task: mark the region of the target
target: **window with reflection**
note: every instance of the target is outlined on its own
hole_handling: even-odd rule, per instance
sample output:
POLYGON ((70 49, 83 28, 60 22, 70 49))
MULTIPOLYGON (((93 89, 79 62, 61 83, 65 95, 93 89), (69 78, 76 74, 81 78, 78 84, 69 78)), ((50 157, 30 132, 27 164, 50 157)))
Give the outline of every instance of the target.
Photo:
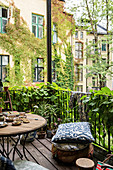
POLYGON ((83 81, 83 68, 81 68, 79 67, 84 65, 82 64, 76 64, 75 67, 75 81, 83 81))
POLYGON ((37 58, 37 60, 35 64, 34 75, 34 81, 36 81, 43 82, 44 80, 44 59, 42 58, 37 58))
POLYGON ((53 24, 53 44, 57 43, 57 35, 56 24, 53 24))
POLYGON ((6 8, 0 7, 0 33, 6 33, 6 25, 8 21, 8 9, 6 8))
POLYGON ((55 82, 57 78, 55 67, 55 61, 52 61, 52 81, 55 82))
POLYGON ((0 55, 0 79, 3 81, 5 81, 5 79, 7 76, 8 72, 7 67, 9 63, 9 56, 7 55, 0 55))
POLYGON ((83 92, 83 86, 81 85, 76 85, 75 87, 75 91, 83 92))
POLYGON ((106 51, 106 41, 104 40, 102 40, 102 51, 106 51))
POLYGON ((35 37, 42 39, 43 37, 43 16, 38 15, 34 14, 32 14, 32 33, 33 33, 35 37))
POLYGON ((78 38, 78 31, 76 31, 75 34, 75 38, 78 38))
POLYGON ((80 32, 80 39, 83 39, 83 32, 80 32))
POLYGON ((79 42, 75 42, 75 58, 78 59, 82 59, 83 57, 83 43, 79 42))

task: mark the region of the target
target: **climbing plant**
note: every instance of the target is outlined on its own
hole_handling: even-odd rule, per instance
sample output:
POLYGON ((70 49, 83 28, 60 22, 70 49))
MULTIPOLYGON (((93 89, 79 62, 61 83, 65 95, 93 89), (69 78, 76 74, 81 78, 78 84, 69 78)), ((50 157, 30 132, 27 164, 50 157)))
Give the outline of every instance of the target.
POLYGON ((73 90, 74 84, 74 64, 72 50, 72 40, 70 44, 69 39, 70 37, 71 39, 71 41, 75 30, 75 21, 73 20, 73 16, 64 12, 64 2, 63 2, 56 0, 52 0, 52 22, 55 23, 57 32, 58 38, 59 41, 55 44, 53 44, 53 59, 55 62, 56 67, 55 68, 57 77, 57 81, 56 83, 62 87, 69 88, 72 90, 73 90))
MULTIPOLYGON (((14 64, 13 67, 9 67, 9 73, 7 79, 8 80, 10 80, 10 85, 15 83, 16 84, 23 84, 24 76, 23 78, 23 74, 26 78, 26 80, 27 82, 32 81, 31 76, 32 73, 31 68, 33 69, 34 61, 36 61, 36 58, 42 56, 46 56, 46 51, 45 38, 41 39, 35 37, 33 33, 31 33, 27 25, 27 24, 21 16, 20 18, 20 11, 19 9, 15 7, 14 3, 10 4, 13 6, 13 15, 14 23, 10 22, 10 19, 8 23, 7 22, 6 30, 7 34, 0 34, 0 45, 2 49, 3 49, 11 55, 13 56, 13 60, 14 64)), ((3 4, 0 4, 0 6, 3 6, 3 4)))
MULTIPOLYGON (((13 14, 12 19, 15 21, 13 22, 9 20, 6 27, 6 34, 0 34, 1 48, 3 49, 11 55, 13 59, 13 65, 9 66, 8 67, 9 72, 7 78, 8 81, 10 81, 10 85, 21 85, 25 83, 24 81, 24 77, 26 78, 26 82, 32 82, 34 73, 34 63, 36 62, 36 58, 40 57, 44 58, 44 62, 45 75, 47 71, 46 65, 47 61, 46 58, 47 54, 46 49, 46 34, 43 39, 39 39, 35 37, 33 33, 31 33, 27 24, 21 16, 20 18, 20 11, 15 5, 13 1, 12 0, 11 6, 13 6, 13 14)), ((52 47, 53 51, 52 59, 55 61, 55 65, 56 65, 55 69, 57 73, 57 84, 59 84, 63 87, 68 88, 66 87, 73 89, 73 60, 71 44, 67 41, 70 36, 72 39, 72 35, 74 31, 74 23, 72 15, 70 15, 64 12, 63 6, 63 2, 56 0, 52 0, 52 25, 56 22, 56 26, 58 38, 59 41, 52 47)), ((6 7, 4 4, 0 4, 0 6, 2 6, 6 7)))

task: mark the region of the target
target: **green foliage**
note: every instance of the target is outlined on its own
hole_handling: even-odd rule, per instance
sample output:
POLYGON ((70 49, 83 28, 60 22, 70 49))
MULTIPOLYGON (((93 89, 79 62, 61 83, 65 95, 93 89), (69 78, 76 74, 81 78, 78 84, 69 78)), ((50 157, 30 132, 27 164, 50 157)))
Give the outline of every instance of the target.
POLYGON ((39 88, 34 87, 30 86, 30 87, 21 86, 21 90, 20 87, 20 86, 11 87, 9 88, 12 101, 13 110, 24 111, 30 111, 30 112, 39 114, 47 118, 48 118, 48 122, 49 122, 51 127, 53 128, 54 124, 58 121, 58 118, 63 120, 67 117, 68 114, 66 113, 70 110, 69 105, 69 97, 67 93, 66 89, 63 89, 56 84, 54 82, 53 84, 47 83, 47 85, 43 84, 45 83, 41 83, 37 85, 39 88))
POLYGON ((4 102, 1 96, 0 99, 0 108, 3 108, 5 103, 4 102))
POLYGON ((31 66, 34 65, 33 60, 34 62, 36 58, 40 56, 41 57, 42 55, 42 57, 46 56, 46 49, 45 38, 41 39, 36 38, 33 33, 31 33, 26 23, 22 17, 20 19, 20 10, 15 7, 13 3, 13 14, 14 24, 9 22, 8 23, 6 27, 6 29, 7 33, 3 34, 0 34, 0 39, 1 43, 0 45, 2 49, 3 49, 11 55, 13 56, 14 66, 12 67, 8 66, 9 73, 8 74, 7 80, 9 80, 11 86, 16 85, 22 85, 24 80, 23 74, 26 78, 27 83, 33 80, 31 79, 33 71, 27 71, 35 68, 31 66), (29 64, 29 60, 30 61, 32 62, 30 66, 29 64))
POLYGON ((56 66, 55 68, 57 76, 57 81, 56 83, 63 88, 68 88, 72 90, 73 90, 74 86, 74 63, 73 58, 72 51, 70 43, 67 43, 67 46, 65 47, 64 48, 65 53, 66 61, 63 60, 61 55, 57 53, 57 51, 55 47, 54 48, 54 56, 55 66, 56 66))
POLYGON ((52 128, 53 130, 54 126, 54 122, 57 122, 57 113, 59 109, 58 109, 56 105, 50 104, 47 103, 43 101, 43 102, 38 105, 35 105, 34 108, 34 113, 39 115, 45 118, 47 118, 45 119, 49 121, 47 121, 48 123, 48 128, 52 128), (50 122, 50 126, 49 124, 50 122))
MULTIPOLYGON (((113 135, 113 91, 112 91, 108 88, 107 87, 103 87, 101 90, 97 91, 95 89, 95 91, 91 93, 91 97, 89 97, 85 96, 81 98, 81 99, 86 106, 87 104, 87 110, 89 118, 90 123, 91 121, 92 126, 92 130, 94 135, 96 139, 100 138, 101 140, 101 144, 105 145, 104 141, 106 141, 108 140, 106 134, 107 134, 107 130, 110 130, 111 136, 113 135)), ((107 148, 107 143, 106 146, 107 148)), ((98 142, 97 140, 96 142, 98 142)))
POLYGON ((112 34, 113 18, 111 14, 112 14, 113 8, 113 1, 111 0, 107 1, 99 0, 91 1, 93 0, 82 0, 81 2, 75 3, 71 6, 69 10, 75 15, 76 25, 77 29, 80 30, 87 30, 87 34, 89 34, 93 36, 91 41, 89 41, 86 45, 86 54, 85 59, 86 57, 89 62, 84 66, 83 67, 87 69, 86 78, 93 77, 98 81, 98 85, 94 85, 100 88, 100 89, 105 86, 105 83, 106 81, 111 79, 112 77, 113 72, 112 69, 113 63, 111 58, 112 50, 113 49, 112 46, 112 34), (104 23, 104 27, 106 28, 106 32, 104 35, 100 35, 100 32, 98 32, 98 23, 100 26, 100 23, 104 23), (106 45, 106 51, 102 52, 104 51, 101 52, 102 45, 102 41, 104 41, 106 45), (106 58, 106 63, 105 61, 106 58))

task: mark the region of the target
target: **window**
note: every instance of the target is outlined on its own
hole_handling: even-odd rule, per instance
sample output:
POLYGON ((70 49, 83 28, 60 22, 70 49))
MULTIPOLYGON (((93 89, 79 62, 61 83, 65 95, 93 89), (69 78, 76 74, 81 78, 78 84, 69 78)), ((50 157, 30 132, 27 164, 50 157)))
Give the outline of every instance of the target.
POLYGON ((78 31, 76 31, 75 34, 75 38, 78 38, 78 31))
POLYGON ((39 16, 39 15, 32 14, 32 31, 35 36, 36 37, 42 39, 43 37, 43 16, 39 16))
POLYGON ((35 64, 34 77, 34 81, 36 81, 43 82, 44 80, 44 62, 43 58, 37 58, 37 63, 35 64))
POLYGON ((80 32, 80 39, 83 39, 83 32, 80 32))
POLYGON ((102 40, 102 51, 106 51, 106 41, 104 40, 102 40))
POLYGON ((5 81, 6 75, 7 77, 8 69, 7 71, 7 66, 9 62, 9 56, 5 55, 0 55, 0 79, 3 81, 5 81))
POLYGON ((96 44, 95 43, 95 39, 93 39, 93 50, 95 53, 95 48, 96 44))
POLYGON ((75 91, 83 92, 83 86, 82 85, 79 85, 75 86, 75 91))
POLYGON ((57 43, 57 33, 56 26, 57 25, 53 24, 53 44, 57 43))
POLYGON ((79 42, 75 42, 75 58, 80 59, 84 58, 83 57, 83 44, 79 42))
POLYGON ((0 33, 6 33, 6 26, 8 19, 8 9, 1 7, 0 8, 0 33))
POLYGON ((76 64, 75 67, 75 81, 83 81, 83 68, 79 68, 79 67, 84 65, 81 64, 76 64))
POLYGON ((98 78, 96 73, 94 73, 94 76, 92 78, 92 88, 95 88, 93 87, 97 88, 98 86, 98 78))
POLYGON ((52 81, 56 82, 54 81, 56 81, 56 76, 55 65, 55 61, 52 61, 52 81))

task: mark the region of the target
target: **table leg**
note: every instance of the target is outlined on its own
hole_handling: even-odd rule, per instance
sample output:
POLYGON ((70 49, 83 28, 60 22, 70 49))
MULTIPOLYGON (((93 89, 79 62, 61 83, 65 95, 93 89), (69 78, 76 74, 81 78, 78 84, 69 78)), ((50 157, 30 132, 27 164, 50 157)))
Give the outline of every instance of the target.
POLYGON ((39 164, 35 158, 29 151, 25 146, 26 140, 28 136, 29 133, 25 135, 25 138, 22 144, 23 146, 23 153, 26 159, 29 161, 29 159, 27 158, 25 150, 29 153, 29 154, 34 160, 37 164, 39 164))
POLYGON ((21 159, 23 158, 23 156, 19 150, 18 150, 17 146, 20 139, 20 136, 22 135, 18 135, 17 141, 12 137, 10 137, 11 139, 14 143, 13 146, 14 144, 13 152, 13 156, 12 160, 14 161, 15 154, 15 150, 21 159))
POLYGON ((15 152, 17 152, 17 153, 22 160, 23 156, 22 154, 17 147, 18 143, 20 139, 20 135, 19 134, 17 140, 16 140, 12 137, 11 136, 6 138, 7 137, 2 137, 2 140, 0 144, 1 146, 0 153, 5 157, 9 159, 11 158, 9 157, 12 151, 13 155, 12 159, 14 162, 15 152), (12 140, 14 142, 11 148, 9 146, 11 145, 10 140, 12 140), (6 140, 6 145, 5 142, 5 138, 6 140))

